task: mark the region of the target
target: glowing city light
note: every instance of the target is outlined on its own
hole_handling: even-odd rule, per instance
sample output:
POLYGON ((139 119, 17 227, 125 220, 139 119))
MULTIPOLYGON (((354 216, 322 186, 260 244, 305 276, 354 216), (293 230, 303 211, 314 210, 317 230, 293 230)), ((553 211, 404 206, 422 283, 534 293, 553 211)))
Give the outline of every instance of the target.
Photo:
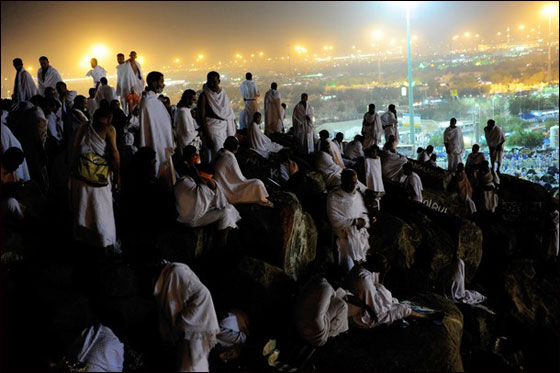
POLYGON ((136 60, 137 58, 137 60, 140 64, 144 64, 144 57, 142 56, 137 56, 136 60))
POLYGON ((92 47, 91 50, 93 57, 98 58, 103 58, 107 56, 109 51, 108 52, 108 48, 105 45, 101 44, 97 44, 92 47))
POLYGON ((263 52, 259 52, 259 56, 263 57, 262 56, 265 54, 263 52))
POLYGON ((384 34, 383 30, 379 29, 377 29, 371 33, 372 38, 375 40, 379 40, 383 38, 384 34))
POLYGON ((453 35, 453 40, 455 40, 459 39, 460 36, 459 35, 455 35, 454 37, 453 35))
POLYGON ((302 54, 307 53, 307 49, 299 45, 296 45, 295 49, 298 54, 302 54))
POLYGON ((462 35, 466 38, 470 38, 471 34, 470 32, 466 32, 462 35))
POLYGON ((235 57, 236 59, 240 59, 243 58, 241 54, 240 53, 236 53, 235 57))
POLYGON ((32 66, 28 66, 27 69, 28 71, 32 71, 33 69, 33 67, 32 66))
POLYGON ((519 25, 518 28, 520 30, 524 30, 525 29, 525 25, 521 24, 523 25, 519 25))
POLYGON ((542 14, 546 16, 550 16, 557 15, 558 13, 558 5, 556 4, 549 4, 551 5, 546 5, 542 10, 542 14))
POLYGON ((177 57, 174 61, 175 63, 179 63, 180 61, 179 57, 178 59, 177 57))

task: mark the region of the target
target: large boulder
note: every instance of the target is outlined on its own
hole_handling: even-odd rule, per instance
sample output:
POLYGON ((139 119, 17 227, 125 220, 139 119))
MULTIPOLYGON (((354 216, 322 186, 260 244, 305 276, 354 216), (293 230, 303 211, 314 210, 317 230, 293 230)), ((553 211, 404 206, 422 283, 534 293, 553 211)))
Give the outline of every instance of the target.
POLYGON ((413 171, 417 173, 422 180, 423 186, 429 188, 437 190, 444 191, 447 189, 449 184, 453 177, 452 173, 448 171, 438 167, 434 167, 415 160, 409 158, 408 161, 413 165, 413 171))
POLYGON ((191 228, 177 223, 167 231, 161 234, 157 240, 156 247, 161 254, 162 258, 174 262, 179 262, 188 263, 195 259, 200 258, 208 249, 212 243, 212 237, 216 230, 214 225, 198 228, 191 228))
POLYGON ((463 323, 463 316, 457 307, 450 301, 443 297, 430 293, 426 293, 411 299, 416 303, 438 310, 442 310, 445 315, 441 326, 428 322, 413 324, 405 328, 398 324, 387 327, 379 327, 369 330, 359 330, 351 328, 349 332, 332 339, 323 347, 317 350, 314 358, 314 362, 318 370, 326 369, 331 370, 355 370, 370 371, 374 370, 389 371, 395 370, 402 371, 412 370, 417 371, 463 371, 463 367, 460 352, 463 323))
POLYGON ((317 243, 317 230, 313 220, 309 214, 304 211, 295 194, 283 192, 278 192, 271 195, 270 199, 276 206, 272 209, 253 204, 237 206, 243 219, 239 223, 240 230, 239 235, 242 247, 253 256, 283 269, 291 278, 296 279, 305 272, 308 264, 315 259, 317 243))

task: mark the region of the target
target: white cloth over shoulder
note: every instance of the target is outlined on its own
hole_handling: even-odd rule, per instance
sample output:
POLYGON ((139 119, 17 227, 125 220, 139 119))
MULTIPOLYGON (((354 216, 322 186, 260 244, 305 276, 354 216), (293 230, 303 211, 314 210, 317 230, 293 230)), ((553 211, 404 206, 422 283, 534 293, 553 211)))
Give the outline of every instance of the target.
POLYGON ((226 92, 224 89, 220 89, 218 93, 211 90, 204 83, 203 88, 203 93, 205 94, 208 105, 212 111, 218 118, 212 118, 207 115, 205 119, 206 123, 202 124, 207 126, 207 130, 211 138, 213 145, 211 149, 211 157, 214 157, 218 151, 222 148, 225 140, 228 136, 235 136, 237 131, 234 112, 226 92))
POLYGON ((379 158, 371 158, 367 157, 364 162, 366 183, 367 188, 376 192, 385 192, 382 176, 382 172, 381 161, 379 158))
POLYGON ((328 187, 329 186, 336 186, 340 185, 341 181, 341 174, 344 169, 334 162, 333 157, 329 154, 323 151, 321 151, 316 154, 316 166, 317 170, 321 173, 328 187))
POLYGON ((254 122, 253 121, 249 127, 248 135, 249 133, 249 141, 251 149, 253 150, 262 156, 268 159, 270 153, 276 153, 283 149, 282 145, 272 142, 269 137, 260 131, 260 125, 254 122))
POLYGON ((298 147, 300 152, 306 154, 313 153, 314 151, 315 136, 314 127, 314 113, 313 109, 309 103, 304 104, 300 102, 294 108, 292 118, 292 122, 295 136, 298 142, 298 147))
POLYGON ((39 68, 37 75, 38 79, 38 89, 40 94, 44 96, 44 92, 47 87, 51 87, 56 89, 56 84, 61 81, 63 81, 60 75, 57 70, 53 66, 49 66, 45 74, 44 81, 42 75, 43 69, 39 68))
POLYGON ((100 81, 100 79, 107 76, 107 73, 105 69, 99 65, 96 65, 96 67, 88 71, 89 72, 85 75, 92 77, 93 83, 93 87, 96 87, 97 85, 100 81))
POLYGON ((503 143, 505 140, 505 135, 502 129, 495 125, 492 129, 493 130, 488 130, 488 126, 484 128, 486 140, 489 147, 497 147, 499 143, 503 143))
POLYGON ((385 151, 381 153, 382 173, 384 177, 395 182, 399 182, 403 174, 402 169, 403 165, 408 162, 407 158, 403 155, 397 152, 385 151))
POLYGON ((174 115, 174 122, 176 129, 176 137, 177 145, 181 151, 184 147, 188 145, 192 145, 196 147, 198 151, 200 151, 201 145, 201 140, 196 129, 196 123, 193 117, 190 109, 186 107, 178 107, 174 115))
MULTIPOLYGON (((21 144, 18 140, 13 134, 11 130, 5 124, 1 124, 1 134, 2 154, 4 154, 9 148, 14 147, 18 148, 23 151, 21 144)), ((30 176, 26 159, 22 163, 15 172, 19 180, 24 181, 30 180, 30 176)))
POLYGON ((265 134, 270 135, 268 134, 283 132, 283 120, 282 113, 281 98, 280 93, 276 90, 271 89, 266 92, 264 99, 265 123, 265 134))
POLYGON ((140 114, 140 146, 150 146, 156 153, 156 177, 163 178, 167 181, 169 188, 173 185, 174 170, 171 161, 171 157, 174 152, 174 146, 172 128, 170 115, 162 102, 157 97, 156 93, 152 91, 148 91, 142 99, 140 114))
POLYGON ((395 136, 396 142, 399 142, 400 138, 398 127, 398 121, 394 114, 390 111, 386 111, 381 117, 382 124, 384 129, 385 136, 385 140, 388 141, 391 135, 395 136))
POLYGON ((240 169, 236 158, 234 154, 226 149, 222 149, 218 154, 217 160, 215 164, 215 173, 214 177, 220 184, 223 189, 228 201, 232 204, 241 203, 263 203, 267 201, 268 193, 262 181, 258 179, 246 179, 240 169))
POLYGON ((315 276, 308 281, 302 290, 296 301, 294 312, 294 319, 298 333, 304 339, 310 344, 317 347, 325 344, 328 339, 336 336, 348 330, 348 306, 343 298, 346 293, 341 289, 335 291, 325 278, 315 276))
POLYGON ((422 190, 423 192, 423 186, 420 177, 414 172, 413 172, 405 178, 404 183, 405 190, 413 192, 411 198, 415 201, 422 203, 423 201, 422 190))
POLYGON ((140 64, 136 61, 134 62, 136 65, 141 78, 134 72, 131 65, 131 61, 127 61, 117 67, 118 81, 117 86, 119 90, 118 95, 124 98, 133 90, 141 96, 145 83, 140 64))
POLYGON ((179 216, 176 220, 191 227, 198 227, 218 222, 218 230, 222 230, 228 228, 237 228, 237 223, 241 218, 235 207, 228 203, 226 198, 218 183, 215 191, 211 189, 206 185, 202 184, 197 185, 191 177, 188 176, 178 181, 174 188, 177 209, 179 216))
POLYGON ((380 146, 382 143, 382 138, 384 134, 383 125, 380 117, 378 113, 370 114, 368 111, 364 116, 362 126, 362 134, 364 137, 364 147, 368 148, 374 145, 380 146))
POLYGON ((117 100, 117 97, 116 90, 112 87, 108 85, 99 85, 96 92, 95 99, 98 103, 99 104, 103 99, 107 100, 109 104, 114 100, 117 100))
POLYGON ((342 168, 345 168, 341 152, 341 150, 338 144, 330 138, 327 138, 326 141, 329 142, 330 148, 330 155, 332 156, 333 160, 336 164, 342 168))
MULTIPOLYGON (((114 245, 116 241, 116 233, 115 220, 113 210, 113 201, 111 189, 111 183, 103 187, 97 187, 91 186, 82 181, 72 177, 71 179, 72 205, 74 217, 74 235, 77 240, 98 247, 103 247, 114 245)), ((92 151, 99 155, 106 155, 107 142, 99 136, 89 123, 82 138, 77 156, 92 151)))
POLYGON ((361 142, 356 140, 350 141, 347 146, 345 152, 346 157, 352 160, 355 160, 359 158, 364 156, 363 146, 361 142))
POLYGON ((450 153, 458 154, 462 154, 464 152, 465 148, 462 131, 459 127, 447 127, 444 131, 444 143, 447 143, 450 151, 450 153))
POLYGON ((22 102, 23 101, 27 101, 34 96, 38 94, 38 90, 29 72, 22 68, 19 73, 16 74, 15 87, 16 93, 14 99, 14 103, 22 102))
POLYGON ((210 292, 197 276, 186 264, 178 263, 168 263, 162 271, 155 285, 154 294, 159 310, 159 321, 161 336, 168 342, 178 344, 181 355, 180 371, 208 371, 208 355, 211 349, 216 343, 216 336, 220 330, 212 298, 210 292))
POLYGON ((379 273, 370 271, 359 265, 353 267, 347 276, 344 282, 344 288, 348 290, 373 310, 378 318, 377 322, 373 319, 368 311, 362 308, 355 314, 351 318, 352 324, 359 328, 372 328, 382 324, 390 325, 395 321, 407 317, 412 313, 412 309, 408 305, 399 304, 398 299, 392 297, 391 293, 384 285, 379 283, 379 273))
POLYGON ((245 106, 241 113, 239 120, 240 128, 247 128, 253 120, 254 113, 258 111, 257 97, 261 96, 255 82, 252 80, 247 80, 242 83, 240 87, 241 95, 244 101, 245 106))
POLYGON ((81 333, 84 340, 83 345, 77 357, 80 362, 85 363, 87 372, 122 372, 124 361, 124 346, 110 328, 102 325, 96 325, 86 329, 81 333))
POLYGON ((457 257, 457 265, 455 273, 453 274, 451 287, 447 290, 451 292, 447 294, 448 298, 452 299, 456 303, 476 304, 484 302, 487 298, 475 290, 465 290, 465 280, 464 267, 465 265, 463 260, 457 257))
POLYGON ((354 261, 358 261, 365 260, 366 254, 370 247, 368 242, 369 234, 366 228, 370 226, 368 213, 361 193, 356 190, 350 194, 339 187, 329 193, 327 201, 327 211, 332 228, 337 237, 337 244, 339 252, 339 264, 343 265, 349 270, 353 267, 354 261), (360 218, 365 220, 365 227, 360 229, 354 224, 355 219, 360 218))

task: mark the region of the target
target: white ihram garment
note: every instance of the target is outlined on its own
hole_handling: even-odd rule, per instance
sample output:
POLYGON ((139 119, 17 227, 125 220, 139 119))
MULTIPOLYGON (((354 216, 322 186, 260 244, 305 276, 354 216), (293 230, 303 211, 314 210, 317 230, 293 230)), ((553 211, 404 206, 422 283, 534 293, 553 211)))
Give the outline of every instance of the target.
POLYGON ((62 80, 61 76, 55 68, 50 65, 47 70, 45 75, 45 79, 42 78, 42 73, 43 69, 39 68, 37 76, 38 78, 38 89, 40 94, 44 96, 44 92, 47 87, 51 87, 56 89, 56 84, 62 80))
MULTIPOLYGON (((113 201, 110 181, 107 186, 101 187, 97 187, 91 186, 82 181, 72 177, 71 180, 72 202, 74 221, 74 235, 77 240, 98 247, 103 247, 114 245, 116 241, 116 233, 115 220, 113 210, 113 201)), ((107 145, 106 141, 99 136, 92 126, 88 124, 81 141, 79 149, 75 155, 77 157, 88 152, 92 151, 98 155, 106 157, 106 151, 107 145)))
POLYGON ((495 125, 494 126, 491 131, 486 127, 484 128, 486 140, 489 148, 495 148, 495 150, 490 152, 491 163, 497 162, 501 164, 503 156, 504 149, 503 148, 505 139, 505 135, 502 129, 495 125), (498 150, 497 147, 501 142, 502 144, 498 150))
POLYGON ((337 237, 337 244, 339 252, 339 263, 349 270, 353 267, 355 261, 366 260, 366 254, 370 247, 368 242, 369 234, 366 228, 369 228, 369 216, 363 200, 362 194, 356 190, 350 194, 339 187, 329 193, 327 203, 327 211, 333 230, 337 237), (356 218, 361 218, 365 220, 366 224, 364 228, 358 229, 354 222, 356 218))
POLYGON ((235 115, 232 107, 226 92, 224 89, 220 89, 218 93, 211 90, 204 83, 203 88, 203 92, 212 111, 217 118, 205 117, 207 130, 211 138, 213 145, 210 150, 210 160, 215 157, 217 153, 223 146, 225 139, 229 136, 235 136, 237 130, 235 120, 235 115))
POLYGON ((283 131, 283 109, 281 105, 281 98, 280 93, 276 90, 271 89, 266 92, 264 100, 265 120, 265 134, 268 135, 272 133, 278 133, 283 131))
POLYGON ((228 150, 222 149, 219 153, 215 165, 215 180, 219 182, 230 204, 245 203, 266 203, 268 194, 262 181, 255 179, 246 179, 240 169, 236 158, 234 154, 228 150))
POLYGON ((316 167, 322 175, 328 187, 329 186, 336 186, 340 185, 341 181, 341 174, 344 169, 334 162, 333 157, 329 154, 323 151, 319 151, 316 156, 316 167))
POLYGON ((191 227, 199 227, 218 222, 217 230, 222 230, 228 228, 237 228, 237 223, 241 218, 238 212, 227 200, 218 182, 216 191, 210 189, 207 185, 201 184, 197 185, 191 177, 187 176, 178 181, 174 188, 177 209, 179 216, 176 220, 191 227))
POLYGON ((343 169, 345 168, 340 148, 331 138, 327 138, 326 141, 329 142, 330 148, 330 154, 332 157, 334 162, 343 169))
POLYGON ((87 372, 122 372, 124 363, 124 346, 110 328, 99 324, 85 329, 82 333, 82 337, 84 341, 80 351, 77 357, 78 361, 85 363, 87 372))
POLYGON ((140 146, 150 146, 156 153, 156 177, 165 179, 170 189, 173 185, 174 171, 171 157, 174 152, 174 146, 172 128, 170 115, 162 102, 157 98, 157 94, 152 91, 147 91, 141 102, 140 119, 140 146))
POLYGON ((398 152, 386 151, 381 154, 382 171, 383 177, 395 182, 399 182, 403 174, 402 171, 402 166, 408 162, 407 158, 398 152))
POLYGON ((373 145, 377 145, 382 148, 382 139, 384 132, 382 122, 380 117, 378 113, 370 114, 368 111, 364 116, 363 120, 362 129, 362 134, 364 137, 364 147, 367 148, 371 147, 373 145))
POLYGON ((456 270, 453 275, 450 289, 447 290, 451 292, 446 295, 456 303, 476 304, 481 303, 487 298, 475 290, 465 290, 465 265, 463 259, 457 258, 457 266, 456 270))
MULTIPOLYGON (((126 106, 126 97, 133 89, 138 95, 142 95, 142 91, 144 90, 145 83, 140 64, 135 61, 140 77, 133 70, 131 65, 131 61, 126 61, 117 67, 118 81, 118 89, 117 93, 121 98, 125 100, 125 108, 126 106)), ((128 110, 132 108, 127 108, 126 114, 128 114, 128 110)))
POLYGON ((159 322, 160 332, 164 340, 177 345, 180 356, 179 371, 209 371, 208 356, 210 351, 216 343, 216 336, 220 331, 212 298, 209 291, 196 275, 186 264, 178 263, 168 263, 162 271, 155 286, 154 293, 159 310, 159 322))
POLYGON ((405 178, 404 183, 405 190, 410 190, 414 193, 411 198, 415 201, 422 203, 423 199, 422 193, 423 189, 422 183, 420 177, 414 172, 410 173, 412 174, 405 178))
POLYGON ((174 115, 174 121, 176 128, 176 134, 177 146, 179 147, 181 154, 184 147, 188 145, 192 145, 196 147, 197 151, 200 151, 201 145, 201 140, 196 129, 196 123, 193 117, 190 109, 186 107, 178 107, 174 115))
POLYGON ((309 154, 314 152, 315 135, 314 130, 314 115, 313 108, 307 103, 305 107, 300 101, 294 108, 292 118, 292 122, 295 136, 298 142, 298 148, 300 153, 309 154), (307 119, 308 116, 310 120, 307 119))
POLYGON ((17 86, 17 92, 14 98, 14 104, 24 101, 28 101, 32 97, 38 94, 38 90, 30 74, 23 68, 16 75, 15 86, 17 86))
POLYGON ((465 146, 461 129, 458 127, 447 127, 445 130, 443 135, 444 139, 444 143, 448 143, 449 152, 447 153, 448 159, 448 171, 455 171, 458 164, 462 162, 462 155, 465 150, 465 146))
POLYGON ((386 111, 381 117, 382 125, 384 127, 385 139, 387 142, 392 134, 395 138, 397 144, 400 140, 400 137, 398 129, 398 121, 394 114, 390 111, 386 111))
MULTIPOLYGON (((15 147, 23 151, 21 144, 17 138, 13 134, 11 130, 6 125, 2 123, 1 128, 1 140, 2 148, 1 150, 3 155, 10 147, 15 147)), ((24 181, 30 180, 30 175, 25 157, 23 163, 19 166, 15 172, 19 180, 24 181)))
POLYGON ((239 121, 240 129, 247 128, 253 120, 254 113, 258 111, 258 107, 257 98, 260 94, 255 82, 251 80, 247 80, 242 83, 240 87, 241 95, 244 101, 245 106, 240 115, 239 121))
POLYGON ((378 319, 376 322, 367 310, 362 308, 355 314, 351 318, 352 324, 359 328, 372 328, 384 324, 389 325, 398 320, 408 317, 413 312, 409 306, 398 303, 398 299, 392 297, 391 293, 384 285, 379 283, 379 273, 375 272, 371 272, 361 266, 354 266, 347 276, 344 282, 344 288, 348 290, 364 303, 373 309, 378 319))
POLYGON ((112 87, 108 85, 99 85, 96 92, 95 99, 98 103, 99 104, 102 100, 106 99, 110 105, 113 100, 117 100, 117 97, 116 90, 112 87))
POLYGON ((382 171, 381 162, 380 158, 365 158, 364 167, 365 165, 365 172, 366 184, 367 188, 376 192, 385 192, 382 176, 382 171))
POLYGON ((253 150, 262 156, 268 159, 270 153, 276 153, 283 149, 282 145, 272 142, 269 137, 260 131, 260 125, 254 122, 253 121, 249 127, 249 141, 251 149, 253 150))
POLYGON ((100 83, 100 79, 107 76, 107 73, 105 69, 99 65, 96 66, 96 67, 89 71, 86 75, 92 77, 93 83, 93 87, 95 88, 100 83))
POLYGON ((349 142, 346 148, 345 154, 347 158, 352 159, 350 160, 355 160, 361 157, 364 157, 363 146, 361 142, 356 140, 352 140, 354 141, 349 142))

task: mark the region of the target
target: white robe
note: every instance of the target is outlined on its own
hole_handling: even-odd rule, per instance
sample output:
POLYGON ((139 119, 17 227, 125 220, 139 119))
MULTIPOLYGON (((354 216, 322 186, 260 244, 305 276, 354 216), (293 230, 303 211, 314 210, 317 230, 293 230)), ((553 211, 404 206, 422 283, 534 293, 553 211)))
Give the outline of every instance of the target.
POLYGON ((489 171, 485 174, 480 175, 479 183, 483 186, 481 206, 480 205, 480 210, 486 211, 495 212, 499 202, 499 197, 496 190, 497 176, 490 168, 489 171))
POLYGON ((96 67, 89 71, 86 75, 92 77, 93 83, 93 87, 95 87, 100 83, 100 79, 107 76, 107 73, 105 69, 99 65, 96 66, 96 67))
POLYGON ((144 77, 142 73, 141 67, 139 63, 135 61, 136 64, 141 77, 141 79, 139 79, 138 75, 134 72, 131 65, 129 61, 125 61, 125 62, 117 67, 118 81, 118 88, 119 90, 118 95, 126 100, 126 96, 133 90, 141 96, 145 85, 144 77))
POLYGON ((382 171, 381 162, 380 158, 370 158, 366 158, 364 163, 365 171, 366 184, 367 188, 376 192, 385 192, 382 176, 382 171))
POLYGON ((174 171, 171 157, 174 152, 174 146, 172 128, 170 115, 162 102, 157 98, 157 94, 152 91, 148 91, 142 99, 140 114, 140 146, 150 146, 156 153, 156 177, 165 179, 169 188, 173 185, 174 171))
POLYGON ((407 158, 398 152, 386 151, 381 154, 382 170, 383 177, 395 182, 399 182, 403 174, 402 171, 402 166, 408 162, 407 158))
POLYGON ((316 156, 316 167, 322 175, 327 185, 331 187, 340 185, 341 181, 341 174, 344 169, 334 162, 333 157, 329 154, 323 151, 319 151, 316 156))
MULTIPOLYGON (((102 247, 113 245, 116 243, 116 233, 115 220, 113 210, 113 199, 110 181, 107 186, 101 187, 97 187, 91 186, 82 181, 72 177, 71 181, 72 207, 74 215, 74 237, 79 241, 87 243, 93 246, 102 247)), ((76 156, 92 151, 99 155, 105 155, 107 146, 106 141, 97 134, 91 125, 88 125, 82 138, 79 149, 76 156)))
POLYGON ((225 139, 229 136, 235 136, 237 130, 235 120, 235 115, 232 106, 225 89, 221 88, 219 92, 215 92, 211 90, 204 83, 203 90, 208 104, 212 111, 219 119, 213 118, 207 116, 203 125, 207 125, 207 130, 211 138, 213 145, 210 150, 210 161, 217 153, 223 146, 225 139))
POLYGON ((371 272, 361 266, 354 266, 344 281, 344 288, 348 290, 364 303, 368 305, 375 313, 378 319, 377 322, 372 318, 367 310, 362 308, 351 317, 352 324, 359 328, 372 328, 384 324, 389 325, 398 320, 408 317, 412 313, 412 309, 407 305, 399 304, 398 299, 392 297, 392 293, 382 284, 379 283, 379 273, 375 272, 371 272))
MULTIPOLYGON (((10 147, 15 147, 23 151, 21 144, 18 139, 14 136, 12 132, 6 125, 2 123, 1 128, 1 140, 2 148, 1 150, 3 155, 10 147)), ((19 180, 24 181, 30 180, 30 175, 25 157, 23 163, 19 166, 15 172, 19 180)))
POLYGON ((276 153, 283 149, 282 145, 272 142, 269 137, 260 131, 260 125, 254 122, 253 121, 249 127, 249 141, 251 149, 253 150, 262 156, 268 159, 270 153, 276 153))
POLYGON ((179 371, 208 371, 208 356, 210 351, 216 343, 216 336, 220 330, 212 298, 210 292, 197 276, 186 264, 178 263, 168 263, 162 271, 155 285, 154 294, 159 310, 159 325, 161 335, 167 342, 177 344, 180 356, 179 371))
POLYGON ((268 135, 272 133, 278 133, 283 132, 283 108, 281 105, 281 97, 279 91, 271 89, 266 92, 264 100, 265 122, 265 134, 268 135))
POLYGON ((502 129, 495 125, 490 132, 487 126, 484 129, 485 133, 485 137, 489 148, 495 148, 495 151, 490 151, 491 163, 497 162, 501 164, 503 156, 504 148, 505 135, 502 129), (502 144, 499 149, 497 147, 501 142, 502 144))
POLYGON ((369 234, 366 228, 369 228, 369 216, 361 193, 356 190, 350 194, 339 187, 329 193, 327 201, 327 211, 332 228, 337 237, 337 243, 339 254, 339 263, 349 270, 353 267, 355 261, 366 260, 366 254, 370 247, 368 242, 369 234), (353 223, 356 218, 363 218, 366 223, 365 228, 359 229, 353 223))
POLYGON ((14 98, 14 103, 22 102, 23 101, 28 101, 32 97, 38 94, 39 92, 30 74, 23 67, 20 72, 16 76, 15 84, 17 87, 17 93, 14 98))
POLYGON ((465 146, 461 129, 458 127, 447 127, 444 131, 443 138, 444 136, 444 143, 448 143, 449 152, 447 153, 448 159, 448 170, 455 171, 458 164, 462 162, 462 155, 465 150, 465 146))
POLYGON ((62 141, 63 135, 63 124, 61 120, 59 120, 59 119, 55 113, 50 113, 46 116, 47 118, 48 128, 47 130, 48 136, 55 138, 58 142, 62 141))
POLYGON ((356 140, 350 141, 347 146, 345 152, 346 157, 352 160, 355 160, 359 158, 364 156, 363 146, 361 142, 356 140))
POLYGON ((411 195, 412 200, 422 203, 423 199, 422 193, 423 189, 422 183, 420 177, 414 172, 413 172, 405 178, 404 183, 405 190, 409 190, 412 191, 412 197, 411 195))
POLYGON ((112 87, 108 85, 99 85, 96 92, 95 99, 99 104, 102 100, 106 99, 110 105, 113 100, 117 100, 117 97, 116 90, 112 87))
POLYGON ((263 203, 267 201, 268 193, 262 181, 258 179, 246 179, 240 169, 236 158, 234 154, 226 149, 222 149, 219 153, 215 165, 215 173, 214 177, 220 184, 223 189, 228 201, 232 204, 243 203, 263 203))
POLYGON ((327 138, 326 141, 329 142, 330 146, 330 154, 332 157, 334 162, 343 169, 344 169, 345 166, 343 160, 340 148, 337 143, 330 138, 327 138))
POLYGON ((123 90, 123 83, 122 83, 125 72, 126 66, 124 62, 123 64, 117 65, 116 68, 117 78, 116 89, 116 93, 118 96, 121 104, 121 108, 126 115, 128 115, 129 114, 126 102, 126 97, 123 90))
POLYGON ((385 140, 388 141, 391 135, 395 136, 396 143, 398 143, 400 139, 398 128, 398 121, 394 114, 390 111, 386 111, 381 117, 382 124, 384 128, 385 140))
POLYGON ((322 346, 326 343, 328 339, 336 336, 348 330, 348 306, 343 298, 346 294, 342 289, 334 290, 327 280, 319 276, 315 276, 306 283, 296 301, 294 311, 294 321, 299 335, 311 345, 317 347, 322 346))
POLYGON ((82 333, 83 343, 77 357, 78 361, 85 363, 87 372, 122 372, 124 363, 124 346, 110 328, 102 325, 96 325, 85 329, 82 333))
POLYGON ((88 98, 87 109, 87 111, 91 119, 92 118, 93 120, 93 116, 95 112, 98 108, 98 103, 96 99, 94 98, 88 98))
POLYGON ((222 230, 228 228, 237 228, 237 223, 241 218, 235 207, 228 203, 226 198, 221 188, 218 183, 215 191, 203 184, 198 185, 191 177, 187 176, 178 181, 174 188, 175 197, 177 209, 179 216, 176 220, 190 227, 199 227, 218 222, 217 230, 222 230))
POLYGON ((382 148, 382 139, 384 132, 382 123, 381 118, 378 113, 370 114, 368 111, 364 116, 363 120, 362 129, 362 134, 364 137, 364 147, 367 148, 371 147, 373 145, 377 145, 382 148))
POLYGON ((196 129, 196 124, 195 120, 192 116, 191 109, 184 107, 178 107, 174 114, 174 122, 176 129, 176 134, 177 146, 179 147, 181 154, 184 147, 188 145, 192 145, 196 147, 199 152, 202 144, 201 140, 196 129))
POLYGON ((257 99, 260 95, 258 88, 253 80, 247 80, 242 83, 240 87, 241 95, 244 101, 245 106, 240 115, 239 121, 240 129, 247 128, 253 120, 254 113, 258 111, 258 106, 257 99))
POLYGON ((218 343, 225 346, 230 346, 244 344, 247 338, 247 334, 240 330, 239 324, 235 313, 228 312, 224 318, 220 320, 219 324, 220 328, 220 332, 217 336, 218 343))
POLYGON ((465 271, 464 267, 465 265, 463 259, 457 258, 457 266, 456 270, 453 275, 452 280, 451 286, 446 295, 452 300, 456 303, 476 304, 484 302, 487 298, 475 290, 465 290, 465 271))
POLYGON ((295 136, 298 142, 298 146, 300 153, 309 154, 314 152, 315 133, 314 130, 314 113, 313 109, 309 103, 305 106, 300 101, 294 108, 292 118, 292 122, 295 136), (309 121, 306 117, 310 117, 309 121))
POLYGON ((57 70, 53 66, 49 66, 47 71, 45 75, 45 80, 42 79, 42 73, 43 69, 39 68, 37 76, 38 78, 38 89, 40 94, 44 96, 44 92, 47 87, 51 87, 56 89, 56 83, 63 81, 60 75, 57 70))

